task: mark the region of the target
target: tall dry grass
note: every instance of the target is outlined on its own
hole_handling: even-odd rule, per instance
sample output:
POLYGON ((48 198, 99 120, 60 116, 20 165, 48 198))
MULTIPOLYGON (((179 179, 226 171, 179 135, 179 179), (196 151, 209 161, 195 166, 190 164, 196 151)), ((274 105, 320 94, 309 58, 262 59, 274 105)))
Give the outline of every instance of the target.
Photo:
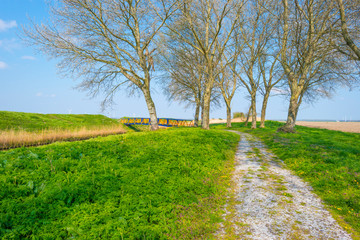
POLYGON ((0 131, 0 148, 1 150, 19 147, 34 146, 42 145, 64 140, 67 141, 83 140, 86 139, 99 136, 105 136, 115 134, 121 134, 127 131, 120 125, 114 125, 112 126, 101 127, 93 128, 85 128, 85 127, 73 130, 55 129, 48 130, 44 130, 37 132, 29 132, 22 130, 14 130, 0 131))

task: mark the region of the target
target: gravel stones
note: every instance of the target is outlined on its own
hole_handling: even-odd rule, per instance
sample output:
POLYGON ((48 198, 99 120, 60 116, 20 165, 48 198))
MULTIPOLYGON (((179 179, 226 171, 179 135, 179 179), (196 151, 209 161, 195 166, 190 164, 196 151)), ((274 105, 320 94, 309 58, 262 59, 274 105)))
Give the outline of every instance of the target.
MULTIPOLYGON (((232 209, 233 213, 232 222, 236 223, 234 228, 235 232, 235 239, 311 239, 351 239, 350 235, 340 227, 330 214, 324 207, 322 201, 312 191, 311 187, 298 177, 292 174, 291 171, 282 167, 283 163, 267 150, 260 140, 249 134, 237 132, 241 137, 236 155, 235 164, 235 171, 233 175, 235 200, 232 209)), ((223 226, 217 234, 217 238, 224 238, 227 234, 223 226)), ((228 209, 225 217, 230 214, 228 209)))

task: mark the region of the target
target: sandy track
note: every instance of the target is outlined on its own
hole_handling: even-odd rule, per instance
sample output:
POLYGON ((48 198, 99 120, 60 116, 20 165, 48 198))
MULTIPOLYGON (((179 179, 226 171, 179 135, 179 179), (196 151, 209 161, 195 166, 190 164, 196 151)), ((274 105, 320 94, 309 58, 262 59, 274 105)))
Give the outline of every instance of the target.
MULTIPOLYGON (((233 179, 235 183, 235 206, 229 210, 227 208, 227 213, 224 217, 226 220, 227 216, 232 213, 236 239, 343 239, 341 240, 351 239, 350 235, 341 228, 324 207, 321 200, 313 193, 311 187, 288 170, 282 167, 282 162, 270 153, 264 146, 260 140, 248 134, 240 133, 241 137, 236 155, 236 164, 233 179)), ((228 239, 228 234, 223 226, 218 233, 216 238, 223 239, 228 239)))
POLYGON ((298 121, 297 120, 296 125, 307 126, 305 127, 322 128, 332 130, 347 132, 349 132, 360 133, 360 122, 314 122, 302 121, 298 121))

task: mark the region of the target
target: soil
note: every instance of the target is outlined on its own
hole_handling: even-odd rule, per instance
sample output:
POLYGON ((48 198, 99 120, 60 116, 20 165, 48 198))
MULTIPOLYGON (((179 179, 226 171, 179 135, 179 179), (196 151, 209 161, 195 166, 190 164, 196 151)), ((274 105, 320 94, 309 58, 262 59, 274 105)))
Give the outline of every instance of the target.
POLYGON ((315 122, 301 121, 297 121, 296 124, 297 125, 315 128, 320 128, 332 130, 347 132, 360 133, 360 122, 315 122))

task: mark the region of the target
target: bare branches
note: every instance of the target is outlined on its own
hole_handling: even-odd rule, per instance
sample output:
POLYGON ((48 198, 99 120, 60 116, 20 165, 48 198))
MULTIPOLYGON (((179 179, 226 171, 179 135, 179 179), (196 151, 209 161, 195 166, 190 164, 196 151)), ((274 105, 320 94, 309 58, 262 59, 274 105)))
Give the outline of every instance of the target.
POLYGON ((216 85, 220 90, 226 105, 227 113, 227 127, 231 127, 231 102, 239 85, 238 84, 238 80, 237 76, 232 69, 236 64, 236 57, 229 61, 228 61, 226 57, 224 57, 223 61, 220 62, 217 72, 218 72, 216 79, 216 85))
MULTIPOLYGON (((155 107, 150 96, 151 69, 155 70, 153 55, 155 49, 152 45, 160 30, 168 19, 176 10, 178 0, 147 0, 143 1, 129 0, 58 0, 53 2, 51 9, 52 22, 45 25, 33 25, 32 29, 23 28, 28 41, 38 46, 39 50, 47 54, 51 57, 58 58, 62 60, 58 67, 64 72, 76 78, 80 78, 84 81, 78 86, 94 95, 100 92, 106 93, 104 103, 111 102, 115 92, 123 85, 130 87, 135 86, 144 94, 148 107, 153 108, 149 110, 152 123, 157 124, 155 107), (154 48, 149 54, 148 48, 154 48)), ((154 129, 158 126, 153 125, 154 129)))
MULTIPOLYGON (((352 59, 358 61, 360 61, 360 51, 359 47, 355 44, 354 40, 355 38, 358 43, 359 39, 359 35, 357 34, 358 35, 352 37, 349 32, 349 28, 347 22, 347 16, 349 19, 354 18, 358 18, 355 8, 358 12, 360 6, 360 2, 359 1, 355 1, 353 2, 355 9, 353 10, 351 12, 351 6, 349 6, 347 14, 346 15, 345 6, 343 0, 337 0, 340 19, 341 25, 341 33, 344 40, 346 44, 351 51, 351 53, 344 51, 340 48, 339 49, 340 52, 346 55, 352 59)), ((356 35, 356 31, 352 31, 355 33, 356 35)))
POLYGON ((177 41, 185 43, 200 54, 204 60, 205 87, 203 95, 204 104, 203 108, 204 114, 203 128, 209 129, 209 116, 211 97, 217 73, 216 70, 217 66, 222 59, 225 50, 232 38, 233 31, 239 26, 242 7, 244 1, 226 0, 204 0, 198 1, 190 0, 186 1, 184 0, 179 12, 173 20, 167 24, 168 32, 167 34, 177 41))
POLYGON ((252 128, 256 128, 256 97, 260 84, 261 78, 265 76, 265 66, 262 70, 260 67, 261 62, 260 59, 265 59, 266 55, 269 54, 269 49, 275 47, 270 45, 275 43, 272 39, 277 25, 277 21, 274 21, 274 13, 276 10, 276 1, 270 0, 255 0, 251 1, 248 1, 245 7, 246 11, 244 13, 244 23, 239 29, 235 30, 234 48, 238 55, 238 63, 233 66, 233 70, 239 79, 243 87, 245 87, 251 98, 252 124, 252 128))
POLYGON ((287 88, 290 92, 289 124, 295 124, 298 108, 302 101, 319 96, 327 96, 340 84, 349 84, 353 79, 353 65, 346 60, 360 60, 358 19, 359 0, 281 0, 281 4, 275 0, 98 0, 54 0, 51 8, 52 22, 40 25, 34 24, 31 29, 23 28, 28 41, 38 46, 39 50, 52 57, 60 59, 59 69, 65 73, 82 80, 79 87, 93 95, 105 93, 104 103, 110 103, 115 93, 122 87, 140 90, 144 95, 152 121, 156 123, 156 111, 150 92, 150 84, 153 77, 161 71, 155 71, 155 64, 167 72, 169 97, 175 100, 194 104, 203 110, 203 128, 209 129, 209 121, 210 104, 217 101, 220 90, 228 107, 239 83, 248 91, 252 101, 253 128, 256 126, 256 94, 261 91, 265 100, 269 97, 271 89, 283 79, 287 80, 287 88))
POLYGON ((336 24, 335 16, 337 11, 336 2, 326 0, 308 1, 300 1, 294 0, 295 4, 286 0, 282 0, 283 4, 282 24, 279 30, 279 41, 281 45, 281 56, 280 61, 288 80, 288 86, 291 93, 287 124, 280 130, 290 131, 294 131, 294 128, 298 109, 303 100, 307 98, 312 100, 317 97, 322 95, 329 96, 331 91, 335 90, 334 86, 351 81, 351 74, 346 75, 342 69, 346 69, 351 73, 351 64, 344 64, 342 57, 336 50, 332 44, 330 44, 336 24))

